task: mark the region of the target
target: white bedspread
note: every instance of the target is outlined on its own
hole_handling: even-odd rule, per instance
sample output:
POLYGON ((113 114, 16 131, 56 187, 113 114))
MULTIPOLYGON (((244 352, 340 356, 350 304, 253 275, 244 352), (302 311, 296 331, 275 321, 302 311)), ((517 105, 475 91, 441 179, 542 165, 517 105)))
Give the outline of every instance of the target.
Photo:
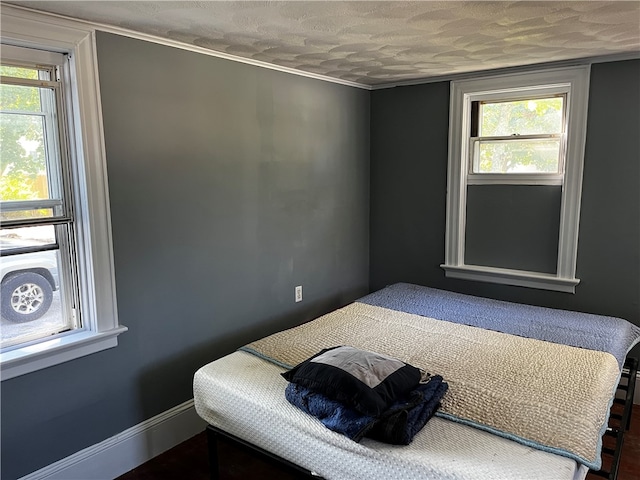
POLYGON ((440 418, 432 418, 409 446, 393 446, 366 439, 357 443, 327 429, 317 420, 289 404, 283 395, 287 382, 279 375, 284 369, 248 353, 239 351, 206 365, 196 372, 194 379, 194 397, 197 413, 210 424, 331 480, 410 480, 414 479, 489 480, 525 480, 530 479, 571 480, 584 479, 588 470, 570 459, 533 449, 477 429, 440 418))

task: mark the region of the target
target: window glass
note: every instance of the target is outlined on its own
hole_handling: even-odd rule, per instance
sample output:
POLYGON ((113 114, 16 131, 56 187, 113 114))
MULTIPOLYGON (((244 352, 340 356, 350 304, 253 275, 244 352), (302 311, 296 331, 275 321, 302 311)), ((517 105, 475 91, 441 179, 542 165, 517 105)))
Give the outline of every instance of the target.
POLYGON ((557 173, 559 169, 560 147, 560 140, 534 139, 502 141, 478 141, 473 166, 475 172, 484 173, 557 173))
POLYGON ((20 345, 69 330, 77 326, 73 299, 77 296, 74 292, 75 264, 70 240, 74 235, 73 217, 65 216, 65 199, 61 173, 64 168, 58 138, 65 131, 57 111, 58 105, 56 93, 58 83, 49 81, 52 69, 3 66, 1 70, 3 82, 0 86, 0 217, 3 225, 0 229, 1 311, 2 316, 0 346, 4 348, 20 345), (33 79, 47 85, 34 85, 33 79))
MULTIPOLYGON (((57 277, 49 278, 31 271, 9 279, 6 288, 8 293, 4 294, 2 308, 3 312, 2 321, 0 348, 6 349, 71 330, 70 318, 62 315, 61 290, 54 282, 59 281, 57 277), (37 315, 39 311, 46 312, 34 320, 23 320, 37 315), (17 319, 10 321, 6 316, 17 319)), ((58 270, 59 255, 57 251, 44 252, 19 255, 15 260, 24 264, 34 262, 51 264, 51 270, 58 270)))
POLYGON ((37 247, 50 248, 57 245, 56 240, 55 225, 41 225, 36 226, 13 228, 4 228, 0 229, 0 251, 4 253, 21 249, 37 247))
POLYGON ((21 112, 41 112, 41 107, 40 88, 32 86, 23 86, 19 85, 3 84, 0 93, 0 109, 4 111, 21 112))
POLYGON ((545 98, 532 97, 515 101, 475 101, 471 108, 472 122, 472 138, 470 172, 482 174, 530 174, 545 173, 557 174, 562 173, 562 135, 564 128, 564 95, 545 98))
POLYGON ((0 65, 0 75, 18 78, 34 79, 38 79, 40 75, 38 69, 25 67, 21 67, 5 65, 0 65))
POLYGON ((497 102, 481 102, 479 112, 480 120, 479 137, 495 136, 533 135, 542 134, 560 134, 563 129, 563 113, 564 97, 554 97, 552 98, 533 98, 524 100, 497 102))
POLYGON ((22 200, 42 198, 50 198, 49 186, 56 175, 59 154, 57 144, 58 130, 56 109, 55 92, 50 88, 0 84, 0 146, 2 153, 0 159, 2 188, 0 194, 3 201, 12 200, 22 200))
MULTIPOLYGON (((45 156, 44 129, 43 117, 38 115, 16 114, 2 112, 0 116, 0 146, 2 150, 1 160, 2 164, 2 188, 0 192, 3 201, 49 198, 48 185, 46 180, 47 164, 45 156)), ((4 84, 0 89, 4 90, 4 84)))
POLYGON ((0 230, 0 247, 3 255, 0 264, 2 272, 1 306, 2 316, 0 347, 4 348, 56 334, 73 328, 73 317, 67 314, 63 299, 61 273, 65 269, 61 264, 62 255, 56 245, 55 226, 44 226, 26 227, 0 230), (31 250, 24 253, 15 253, 24 249, 31 250))
POLYGON ((5 206, 0 213, 0 220, 5 221, 11 221, 11 220, 20 222, 24 220, 36 218, 51 218, 55 216, 53 208, 24 208, 10 209, 5 206))

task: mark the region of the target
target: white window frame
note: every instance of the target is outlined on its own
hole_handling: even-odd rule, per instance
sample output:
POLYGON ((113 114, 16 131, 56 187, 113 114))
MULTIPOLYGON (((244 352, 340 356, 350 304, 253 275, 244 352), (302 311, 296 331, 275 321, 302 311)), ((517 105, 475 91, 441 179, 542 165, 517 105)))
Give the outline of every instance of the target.
POLYGON ((95 31, 84 24, 0 4, 0 31, 3 44, 68 54, 72 95, 66 97, 66 107, 70 125, 69 146, 74 169, 73 182, 76 219, 80 302, 82 307, 83 321, 82 328, 41 341, 4 351, 0 355, 1 380, 5 380, 117 346, 117 336, 128 329, 118 323, 106 165, 95 44, 95 31))
POLYGON ((492 76, 451 82, 448 171, 445 250, 445 263, 441 265, 448 277, 573 293, 580 280, 575 277, 587 117, 590 66, 580 66, 492 76), (464 264, 465 250, 466 208, 467 186, 480 184, 562 185, 562 194, 560 218, 557 269, 555 274, 484 266, 468 265, 464 264), (564 171, 559 174, 470 174, 470 160, 471 102, 479 100, 513 98, 517 92, 523 93, 523 97, 551 93, 567 93, 566 118, 566 135, 564 171))

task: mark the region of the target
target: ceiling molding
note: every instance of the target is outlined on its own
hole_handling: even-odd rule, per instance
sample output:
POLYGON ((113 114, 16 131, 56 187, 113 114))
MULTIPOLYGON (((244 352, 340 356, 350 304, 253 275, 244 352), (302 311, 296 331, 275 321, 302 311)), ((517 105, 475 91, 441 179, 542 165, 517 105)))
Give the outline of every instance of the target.
POLYGON ((250 59, 181 42, 124 28, 70 17, 14 5, 0 4, 3 14, 5 10, 25 13, 29 15, 40 15, 44 18, 54 18, 70 24, 81 25, 88 29, 110 33, 192 52, 272 70, 318 80, 367 90, 371 90, 373 86, 349 81, 277 65, 271 63, 250 59))
POLYGON ((632 60, 640 59, 640 51, 636 52, 628 52, 603 56, 589 57, 541 63, 536 63, 499 69, 482 70, 457 74, 421 78, 403 81, 367 86, 371 90, 378 90, 399 87, 458 80, 471 79, 510 73, 520 73, 550 69, 580 66, 619 61, 632 60))
POLYGON ((270 63, 217 51, 189 44, 174 40, 147 34, 123 28, 109 25, 87 22, 94 26, 96 30, 119 35, 188 51, 258 67, 318 80, 343 85, 367 90, 371 90, 372 86, 331 77, 282 66, 277 65, 270 63))

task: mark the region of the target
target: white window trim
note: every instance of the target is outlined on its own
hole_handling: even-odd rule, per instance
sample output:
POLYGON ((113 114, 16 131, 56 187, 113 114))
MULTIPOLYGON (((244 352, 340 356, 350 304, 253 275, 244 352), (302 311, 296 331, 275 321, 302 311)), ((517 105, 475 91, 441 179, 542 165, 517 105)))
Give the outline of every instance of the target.
POLYGON ((0 353, 0 368, 2 381, 116 346, 118 335, 128 329, 118 323, 106 163, 95 44, 95 30, 83 24, 26 10, 0 5, 0 30, 3 43, 66 53, 71 55, 71 79, 77 95, 73 103, 69 102, 66 107, 79 135, 70 135, 70 147, 79 161, 79 175, 86 183, 86 187, 77 189, 76 210, 79 255, 91 261, 81 262, 80 288, 83 310, 84 328, 50 339, 0 353))
MULTIPOLYGON (((451 82, 448 176, 446 222, 445 263, 441 265, 448 277, 574 293, 579 280, 575 277, 586 130, 590 66, 581 66, 496 76, 451 82), (514 88, 530 89, 538 85, 553 86, 570 84, 565 168, 561 207, 557 270, 554 274, 470 265, 464 263, 466 216, 466 193, 468 184, 481 184, 477 178, 469 179, 468 152, 469 145, 464 133, 470 131, 470 115, 465 115, 474 96, 493 94, 497 97, 514 88)), ((534 175, 510 176, 509 184, 550 184, 548 179, 534 175)))

